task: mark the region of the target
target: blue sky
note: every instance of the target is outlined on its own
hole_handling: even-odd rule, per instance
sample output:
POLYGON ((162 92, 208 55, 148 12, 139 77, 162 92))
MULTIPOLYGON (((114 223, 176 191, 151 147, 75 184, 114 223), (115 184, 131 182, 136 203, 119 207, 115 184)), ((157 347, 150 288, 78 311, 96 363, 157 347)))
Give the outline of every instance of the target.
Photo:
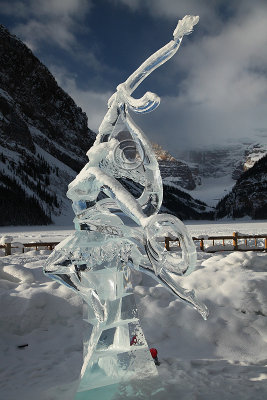
POLYGON ((61 87, 68 92, 87 114, 89 127, 96 131, 107 109, 106 103, 118 84, 122 82, 151 54, 170 40, 178 19, 187 14, 200 15, 200 21, 191 35, 185 37, 177 54, 143 83, 134 95, 138 97, 148 90, 155 92, 161 97, 161 104, 155 112, 137 118, 138 123, 151 140, 159 143, 176 155, 181 150, 188 148, 198 148, 204 145, 227 144, 232 140, 237 141, 249 138, 256 141, 267 141, 267 1, 227 0, 18 0, 8 1, 0 0, 0 22, 25 42, 54 75, 61 87))

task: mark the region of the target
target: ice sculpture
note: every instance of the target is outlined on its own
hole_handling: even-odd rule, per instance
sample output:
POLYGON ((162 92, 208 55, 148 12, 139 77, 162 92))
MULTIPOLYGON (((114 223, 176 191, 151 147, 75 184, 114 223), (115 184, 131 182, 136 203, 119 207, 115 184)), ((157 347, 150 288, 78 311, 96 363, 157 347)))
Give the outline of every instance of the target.
POLYGON ((108 103, 108 111, 101 124, 94 145, 87 153, 89 161, 69 186, 67 195, 72 201, 75 214, 75 233, 59 244, 47 260, 44 270, 46 274, 73 289, 82 297, 87 306, 85 320, 87 325, 84 343, 84 362, 81 373, 80 392, 124 381, 156 375, 157 371, 151 356, 139 322, 131 284, 131 270, 137 270, 149 275, 177 296, 195 307, 206 320, 208 313, 206 306, 196 299, 193 293, 182 288, 179 284, 179 277, 188 274, 193 271, 196 261, 196 248, 183 223, 174 216, 166 214, 158 214, 162 201, 163 194, 162 183, 158 164, 149 141, 133 121, 129 114, 128 108, 137 113, 146 113, 155 109, 160 103, 159 96, 148 91, 141 99, 135 99, 131 95, 141 82, 153 71, 173 56, 180 46, 183 36, 192 32, 194 25, 199 21, 197 16, 185 16, 178 24, 174 32, 174 39, 147 59, 126 81, 118 86, 108 103), (179 237, 182 251, 177 253, 167 252, 164 248, 164 239, 166 237, 179 237), (140 196, 134 196, 128 188, 137 186, 142 189, 140 196), (131 346, 131 337, 136 337, 136 344, 131 346))

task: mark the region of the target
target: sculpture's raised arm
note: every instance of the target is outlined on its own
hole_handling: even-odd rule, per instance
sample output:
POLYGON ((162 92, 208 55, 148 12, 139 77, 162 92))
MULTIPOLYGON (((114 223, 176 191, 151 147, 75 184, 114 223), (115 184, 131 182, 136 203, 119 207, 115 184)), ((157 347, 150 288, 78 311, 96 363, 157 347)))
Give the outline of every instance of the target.
MULTIPOLYGON (((149 142, 144 134, 131 118, 127 108, 129 108, 138 113, 146 113, 154 110, 160 104, 160 98, 155 94, 147 91, 141 99, 136 99, 131 96, 133 92, 146 77, 157 68, 173 56, 178 50, 184 35, 191 33, 199 18, 195 16, 186 16, 181 20, 179 20, 176 28, 173 33, 174 39, 148 58, 125 82, 118 85, 117 90, 109 100, 109 109, 102 122, 99 128, 99 133, 96 139, 95 146, 97 146, 104 142, 110 142, 109 148, 111 149, 111 138, 118 139, 118 133, 120 134, 116 126, 123 122, 126 130, 130 132, 132 142, 135 143, 137 153, 143 152, 142 163, 139 167, 134 166, 126 171, 123 167, 123 162, 119 159, 120 167, 117 171, 117 177, 121 176, 132 180, 142 185, 144 189, 140 197, 136 201, 146 216, 155 215, 160 209, 163 197, 162 192, 162 184, 157 161, 155 157, 154 152, 149 142)), ((88 152, 89 159, 92 159, 92 150, 88 152)), ((108 167, 111 168, 111 162, 108 167)), ((127 208, 125 204, 124 211, 127 208)))
POLYGON ((178 21, 176 28, 173 33, 174 39, 153 54, 134 72, 129 76, 125 82, 118 85, 117 90, 111 97, 108 104, 109 109, 102 122, 99 128, 99 134, 96 140, 97 142, 101 142, 102 138, 109 135, 118 118, 118 112, 119 104, 123 105, 125 104, 129 105, 132 110, 139 113, 143 113, 152 111, 160 104, 160 98, 155 94, 151 92, 146 92, 144 96, 139 99, 134 99, 131 95, 135 89, 139 86, 144 79, 148 76, 157 68, 163 64, 173 56, 178 50, 182 41, 183 36, 190 34, 193 30, 194 25, 198 23, 200 17, 187 15, 183 19, 178 21))
POLYGON ((191 33, 194 25, 198 24, 199 17, 187 15, 183 19, 178 21, 176 28, 173 33, 174 39, 172 40, 163 47, 150 56, 126 81, 122 84, 125 90, 130 94, 134 91, 147 76, 164 63, 168 60, 176 53, 179 48, 182 41, 183 36, 191 33))

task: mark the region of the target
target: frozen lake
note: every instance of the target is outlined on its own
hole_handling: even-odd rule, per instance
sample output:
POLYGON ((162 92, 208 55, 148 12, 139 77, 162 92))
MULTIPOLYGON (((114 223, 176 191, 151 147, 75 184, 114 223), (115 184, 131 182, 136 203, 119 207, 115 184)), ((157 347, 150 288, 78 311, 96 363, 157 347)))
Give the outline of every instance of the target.
MULTIPOLYGON (((228 235, 232 235, 233 231, 248 234, 263 234, 267 233, 267 221, 243 221, 236 220, 234 221, 185 221, 185 224, 192 236, 208 235, 213 236, 228 235)), ((66 226, 61 226, 51 225, 49 226, 32 226, 0 227, 0 236, 7 234, 12 236, 15 241, 23 242, 46 241, 61 241, 69 235, 74 232, 74 225, 66 226)))

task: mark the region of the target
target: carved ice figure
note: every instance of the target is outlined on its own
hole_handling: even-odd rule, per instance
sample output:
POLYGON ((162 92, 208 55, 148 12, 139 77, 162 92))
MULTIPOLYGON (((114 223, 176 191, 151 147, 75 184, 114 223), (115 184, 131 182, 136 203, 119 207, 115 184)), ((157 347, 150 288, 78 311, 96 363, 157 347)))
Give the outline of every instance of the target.
POLYGON ((46 274, 73 289, 82 297, 87 306, 85 320, 87 325, 84 343, 84 362, 81 374, 82 379, 79 390, 83 391, 135 378, 144 378, 158 373, 150 354, 139 322, 131 285, 131 270, 137 270, 148 274, 177 296, 189 303, 198 310, 205 320, 208 314, 206 306, 196 299, 193 293, 182 288, 179 284, 179 276, 186 275, 193 271, 196 261, 196 248, 183 223, 175 217, 167 214, 158 214, 162 201, 163 194, 162 183, 158 164, 149 141, 129 116, 128 108, 139 114, 153 111, 160 103, 159 96, 148 91, 141 99, 135 99, 130 95, 150 73, 174 55, 180 46, 183 36, 192 32, 194 25, 199 21, 197 16, 185 16, 178 24, 174 32, 174 39, 147 59, 126 81, 118 86, 108 103, 108 111, 101 124, 94 145, 87 153, 89 161, 69 186, 67 195, 72 201, 75 214, 75 233, 59 244, 48 258, 44 270, 46 274), (180 239, 182 253, 167 252, 164 248, 164 240, 166 236, 180 239), (129 185, 136 184, 142 188, 142 194, 137 199, 132 195, 123 182, 123 178, 127 179, 129 185), (131 347, 130 340, 135 335, 138 342, 131 347))

